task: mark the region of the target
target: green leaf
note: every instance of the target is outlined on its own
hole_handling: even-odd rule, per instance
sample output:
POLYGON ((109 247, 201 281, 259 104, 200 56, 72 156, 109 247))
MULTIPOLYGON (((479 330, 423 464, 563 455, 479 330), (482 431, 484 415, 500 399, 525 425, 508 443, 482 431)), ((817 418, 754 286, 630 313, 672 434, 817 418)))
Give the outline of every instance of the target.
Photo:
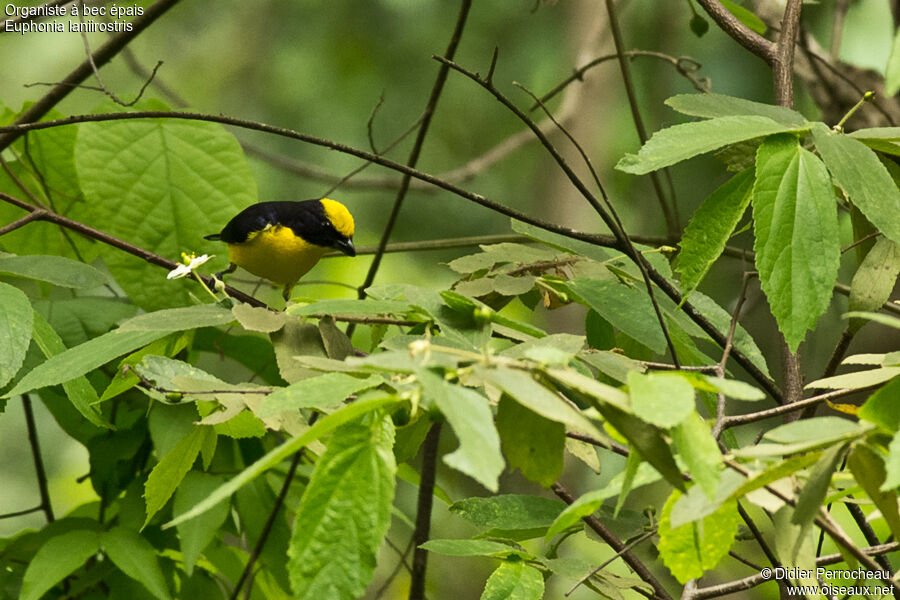
POLYGON ((753 183, 753 171, 748 169, 734 176, 712 193, 695 212, 686 228, 679 244, 681 248, 676 269, 680 276, 683 298, 687 298, 703 279, 711 266, 721 254, 727 242, 749 205, 753 183))
POLYGON ((569 426, 580 432, 601 437, 600 433, 587 417, 556 394, 539 383, 530 375, 526 372, 506 368, 490 369, 478 367, 477 372, 484 380, 506 393, 525 407, 550 420, 559 422, 569 426))
POLYGON ((843 134, 835 132, 822 123, 817 123, 812 127, 813 138, 818 151, 838 185, 845 191, 854 205, 888 238, 896 243, 900 243, 900 221, 897 217, 900 212, 900 192, 884 165, 880 162, 875 153, 858 140, 843 134))
POLYGON ((169 522, 165 524, 165 528, 175 526, 202 514, 230 496, 241 487, 310 443, 319 439, 344 424, 362 415, 398 401, 394 396, 375 396, 370 398, 362 399, 320 419, 306 431, 275 448, 246 468, 238 475, 219 487, 202 501, 186 512, 180 514, 169 522))
MULTIPOLYGON (((81 188, 92 209, 91 224, 99 226, 106 232, 162 256, 175 258, 185 251, 202 251, 213 247, 201 236, 217 231, 241 209, 256 201, 257 193, 253 175, 236 139, 220 125, 206 122, 166 119, 150 119, 80 124, 75 151, 75 163, 81 188)), ((147 309, 187 304, 186 285, 167 281, 161 269, 116 249, 104 251, 105 261, 114 277, 134 302, 147 309)))
POLYGON ((244 303, 234 305, 231 310, 234 317, 241 325, 245 330, 250 331, 269 333, 279 330, 284 326, 286 316, 284 312, 275 312, 263 307, 252 306, 244 303))
POLYGON ((327 299, 303 305, 291 305, 286 312, 290 315, 298 315, 303 316, 313 314, 349 315, 358 316, 385 315, 404 315, 411 310, 410 304, 404 301, 392 300, 327 299))
POLYGON ((100 546, 100 533, 92 530, 77 529, 51 538, 44 543, 31 560, 25 572, 19 600, 37 600, 67 576, 83 565, 87 560, 99 552, 100 546))
POLYGON ((507 396, 503 396, 500 401, 497 413, 497 425, 502 441, 503 453, 506 457, 511 469, 519 469, 526 478, 548 488, 562 475, 566 435, 565 426, 561 423, 549 420, 535 413, 507 396))
POLYGON ((833 191, 825 165, 810 152, 800 147, 795 136, 782 135, 769 138, 760 147, 757 157, 757 177, 753 197, 753 210, 756 238, 754 245, 761 286, 766 295, 773 314, 792 352, 796 350, 806 334, 828 307, 837 275, 840 253, 836 206, 833 191))
POLYGON ((503 494, 489 497, 472 497, 457 502, 450 506, 450 511, 464 518, 481 530, 505 530, 509 531, 545 528, 550 526, 566 506, 562 501, 524 494, 503 494))
POLYGON ((495 493, 498 488, 498 479, 504 468, 504 461, 500 451, 500 440, 487 399, 473 390, 457 385, 450 384, 431 371, 421 370, 418 375, 425 397, 431 399, 447 420, 460 442, 459 448, 450 454, 445 454, 443 460, 449 466, 468 475, 495 493))
POLYGON ((136 316, 122 323, 119 329, 123 331, 162 331, 171 332, 190 329, 223 325, 233 322, 235 318, 230 310, 215 304, 203 304, 190 306, 160 310, 136 316))
POLYGON ((144 527, 148 524, 157 511, 163 508, 194 463, 207 437, 215 434, 210 426, 195 426, 188 435, 180 440, 171 451, 160 460, 150 473, 145 484, 146 516, 144 527))
POLYGON ((840 461, 844 455, 844 445, 836 444, 824 452, 821 459, 817 462, 797 499, 792 519, 792 523, 806 527, 810 525, 817 515, 828 491, 832 476, 837 469, 840 461))
POLYGON ((880 489, 881 491, 896 490, 900 485, 900 433, 895 433, 888 447, 888 455, 885 459, 885 480, 880 489))
POLYGON ((715 438, 711 434, 709 427, 698 413, 693 410, 688 417, 672 429, 672 437, 679 454, 687 467, 687 471, 710 499, 714 498, 718 488, 721 472, 722 456, 715 438))
POLYGON ((0 281, 0 306, 4 307, 0 315, 0 388, 4 387, 16 374, 22 366, 32 338, 32 325, 34 312, 27 296, 21 290, 0 281))
POLYGON ((25 375, 6 395, 7 397, 23 394, 36 389, 70 381, 120 356, 150 343, 166 335, 168 331, 123 331, 117 329, 75 347, 67 349, 53 356, 25 375))
POLYGON ((394 490, 395 459, 392 450, 395 435, 390 417, 348 423, 336 431, 319 460, 302 498, 296 517, 289 549, 288 567, 292 588, 296 598, 311 599, 333 598, 351 600, 362 596, 374 572, 376 555, 389 526, 394 490))
MULTIPOLYGON (((724 335, 729 331, 732 316, 713 300, 700 292, 696 291, 691 296, 691 304, 704 316, 724 335)), ((769 377, 769 371, 763 354, 752 337, 739 323, 734 334, 734 347, 740 350, 754 366, 769 377)))
POLYGON ((786 578, 788 583, 798 585, 811 585, 815 587, 816 579, 812 575, 816 566, 815 557, 815 529, 811 527, 803 527, 793 523, 793 507, 784 504, 775 514, 773 519, 774 537, 773 549, 777 558, 782 565, 799 570, 786 578))
POLYGON ((566 286, 575 296, 622 332, 659 354, 666 352, 666 342, 648 295, 644 289, 638 289, 618 282, 581 278, 577 278, 567 282, 566 286))
POLYGON ((494 541, 479 539, 432 539, 419 546, 430 552, 450 556, 477 556, 506 557, 512 555, 521 555, 522 551, 507 544, 494 541))
POLYGON ((803 130, 802 126, 784 125, 764 116, 724 116, 702 121, 676 125, 656 132, 643 146, 637 155, 627 153, 616 166, 618 170, 637 175, 645 174, 677 163, 701 154, 707 153, 737 142, 783 132, 803 130))
MULTIPOLYGON (((621 494, 622 490, 626 490, 624 472, 618 472, 604 488, 588 492, 577 499, 562 512, 553 523, 546 535, 547 539, 562 532, 576 524, 580 519, 593 513, 601 507, 607 499, 621 494)), ((659 481, 660 475, 648 462, 641 462, 629 486, 631 490, 659 481)))
POLYGON ((742 381, 722 378, 695 372, 683 371, 672 372, 684 379, 697 390, 723 394, 728 397, 740 400, 749 401, 757 401, 766 398, 765 393, 749 384, 742 381))
MULTIPOLYGON (((851 282, 848 309, 852 311, 876 311, 889 299, 900 273, 900 246, 887 238, 879 238, 863 259, 851 282)), ((850 323, 850 331, 858 331, 866 321, 858 319, 853 319, 850 323)))
POLYGON ((844 318, 857 318, 866 319, 890 327, 897 329, 900 329, 900 319, 893 316, 875 312, 855 311, 850 311, 841 316, 844 318))
POLYGON ((753 115, 760 117, 765 117, 786 126, 804 127, 808 121, 799 113, 789 108, 752 101, 741 98, 712 93, 706 94, 682 94, 670 97, 664 103, 680 113, 701 118, 736 117, 753 115))
POLYGON ((79 289, 89 289, 98 287, 107 283, 107 277, 97 269, 87 264, 59 256, 45 255, 30 255, 28 256, 0 256, 0 272, 26 278, 47 282, 58 286, 79 289))
POLYGON ((487 580, 484 591, 481 596, 481 600, 538 600, 544 596, 544 578, 539 570, 519 560, 514 561, 503 561, 487 580))
POLYGON ((643 374, 632 372, 627 375, 632 409, 637 417, 649 423, 665 428, 673 427, 684 421, 694 410, 695 402, 695 393, 693 387, 684 379, 673 373, 649 373, 643 374))
POLYGON ((900 428, 900 404, 897 399, 900 398, 900 377, 897 377, 869 397, 858 411, 858 417, 883 427, 896 433, 900 428))
POLYGON ((297 410, 301 408, 330 408, 340 405, 352 395, 379 385, 383 383, 384 379, 376 374, 364 379, 351 376, 344 373, 335 372, 307 378, 275 391, 264 398, 258 415, 265 417, 288 411, 297 410))
POLYGON ((731 0, 720 0, 723 6, 749 28, 759 34, 765 34, 767 28, 764 22, 755 14, 741 5, 736 3, 731 0))
MULTIPOLYGON (((229 514, 229 504, 223 503, 217 505, 210 511, 177 527, 177 531, 180 542, 185 571, 190 576, 197 560, 203 551, 213 539, 229 514)), ((223 482, 221 477, 197 471, 189 471, 176 489, 173 506, 173 513, 179 514, 188 510, 212 493, 223 482)))
POLYGON ((34 308, 43 315, 62 339, 66 347, 76 346, 92 338, 107 332, 119 322, 134 316, 138 308, 124 299, 90 296, 85 297, 54 298, 32 302, 34 308))
MULTIPOLYGON (((113 428, 113 425, 102 416, 94 405, 99 401, 96 391, 85 376, 80 376, 63 383, 63 389, 71 405, 88 421, 94 425, 105 428, 113 428)), ((50 358, 66 351, 61 339, 39 313, 33 312, 33 333, 34 341, 45 357, 50 358)))
POLYGON ((793 456, 768 467, 762 471, 751 475, 748 479, 739 486, 728 495, 728 500, 737 500, 749 493, 786 477, 817 462, 822 456, 822 451, 815 451, 793 456))
POLYGON ((881 513, 895 539, 900 539, 900 512, 898 508, 897 495, 892 488, 886 490, 883 485, 886 481, 886 473, 884 459, 876 450, 866 444, 857 444, 848 456, 847 464, 857 481, 881 513))
POLYGON ((171 597, 154 548, 148 541, 133 530, 118 526, 101 534, 101 544, 103 549, 112 562, 129 577, 143 584, 152 595, 160 600, 167 600, 171 597))
POLYGON ((298 358, 311 356, 327 358, 326 350, 319 330, 313 323, 304 323, 299 316, 289 316, 283 328, 271 334, 271 338, 279 371, 282 378, 289 383, 295 383, 299 381, 320 374, 312 369, 302 366, 298 358))
POLYGON ((829 377, 814 381, 806 385, 804 389, 856 389, 863 388, 879 384, 890 380, 899 375, 900 375, 900 367, 896 367, 892 366, 860 371, 829 377))
POLYGON ((894 37, 890 54, 885 70, 885 79, 884 84, 886 97, 891 97, 897 94, 900 89, 900 30, 899 28, 894 37))
POLYGON ((683 584, 692 579, 698 578, 708 571, 714 568, 730 549, 734 541, 740 519, 735 501, 726 502, 719 509, 699 522, 691 522, 676 528, 671 527, 671 511, 681 494, 678 490, 674 490, 663 508, 658 531, 661 539, 658 547, 661 559, 679 582, 683 584))

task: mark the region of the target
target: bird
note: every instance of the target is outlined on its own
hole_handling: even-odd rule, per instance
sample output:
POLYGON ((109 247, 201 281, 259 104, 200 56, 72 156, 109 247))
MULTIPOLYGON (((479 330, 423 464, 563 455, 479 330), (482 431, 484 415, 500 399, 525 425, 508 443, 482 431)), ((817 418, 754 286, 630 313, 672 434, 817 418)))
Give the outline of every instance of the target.
POLYGON ((234 216, 219 233, 207 235, 203 239, 226 242, 231 263, 229 267, 215 276, 220 280, 239 266, 251 273, 283 286, 283 298, 288 301, 294 286, 300 278, 310 270, 330 248, 352 257, 357 254, 352 239, 355 227, 353 217, 344 205, 332 199, 323 198, 298 201, 268 201, 251 205, 234 216))

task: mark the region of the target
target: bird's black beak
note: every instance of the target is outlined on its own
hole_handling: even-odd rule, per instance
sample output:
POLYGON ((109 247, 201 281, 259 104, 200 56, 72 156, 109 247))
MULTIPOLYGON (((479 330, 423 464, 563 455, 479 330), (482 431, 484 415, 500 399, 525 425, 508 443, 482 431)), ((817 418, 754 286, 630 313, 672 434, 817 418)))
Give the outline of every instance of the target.
POLYGON ((344 238, 346 239, 341 239, 335 242, 333 247, 343 253, 349 256, 354 257, 356 254, 356 250, 351 238, 344 238))

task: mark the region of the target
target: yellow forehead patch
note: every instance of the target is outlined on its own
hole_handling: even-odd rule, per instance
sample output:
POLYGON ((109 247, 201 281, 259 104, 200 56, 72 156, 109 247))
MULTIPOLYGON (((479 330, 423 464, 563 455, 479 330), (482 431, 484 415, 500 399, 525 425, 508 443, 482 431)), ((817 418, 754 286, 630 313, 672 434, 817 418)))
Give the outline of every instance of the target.
POLYGON ((330 199, 324 198, 321 202, 326 215, 339 233, 347 237, 352 237, 354 233, 354 221, 352 216, 345 206, 339 202, 330 199))

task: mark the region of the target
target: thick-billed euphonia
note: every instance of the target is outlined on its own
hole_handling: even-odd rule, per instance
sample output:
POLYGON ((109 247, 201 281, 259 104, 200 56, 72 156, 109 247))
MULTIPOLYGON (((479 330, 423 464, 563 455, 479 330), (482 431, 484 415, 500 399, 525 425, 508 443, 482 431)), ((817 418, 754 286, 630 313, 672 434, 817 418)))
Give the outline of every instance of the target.
POLYGON ((310 270, 329 249, 336 249, 351 257, 356 254, 352 239, 354 232, 354 220, 347 208, 337 201, 325 198, 300 201, 273 201, 254 204, 239 213, 227 223, 220 233, 208 235, 204 239, 227 242, 231 265, 218 276, 233 272, 238 265, 253 274, 284 286, 283 297, 288 300, 292 289, 299 279, 310 270))

